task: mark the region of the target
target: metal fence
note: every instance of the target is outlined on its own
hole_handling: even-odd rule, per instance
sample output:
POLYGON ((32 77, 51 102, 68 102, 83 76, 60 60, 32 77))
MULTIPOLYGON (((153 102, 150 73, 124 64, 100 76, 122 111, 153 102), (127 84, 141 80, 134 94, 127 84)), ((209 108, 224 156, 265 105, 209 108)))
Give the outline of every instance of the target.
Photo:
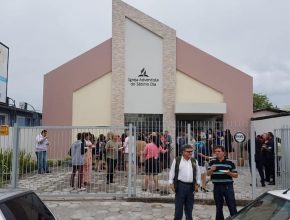
POLYGON ((114 195, 119 196, 131 196, 132 192, 131 189, 135 187, 134 178, 125 178, 126 174, 122 169, 123 163, 122 154, 119 153, 116 159, 118 162, 114 175, 117 175, 115 184, 106 184, 106 162, 105 157, 96 159, 95 145, 94 141, 97 141, 98 137, 102 134, 108 137, 114 134, 122 135, 130 127, 57 127, 53 126, 47 127, 18 127, 16 126, 10 129, 10 135, 6 137, 1 138, 0 172, 1 178, 1 188, 15 187, 30 189, 34 190, 40 194, 48 196, 68 196, 66 195, 80 196, 85 193, 96 194, 100 196, 110 196, 114 195), (93 148, 85 153, 85 157, 89 157, 87 166, 88 174, 87 190, 83 192, 73 192, 70 184, 72 171, 71 158, 68 153, 70 149, 71 144, 76 141, 76 137, 78 133, 90 133, 92 136, 93 148), (37 169, 37 160, 35 152, 36 137, 44 128, 48 133, 48 139, 49 143, 47 152, 49 173, 39 173, 37 169))
POLYGON ((285 189, 290 187, 290 129, 288 128, 283 128, 281 129, 276 129, 274 130, 275 142, 275 173, 276 177, 275 178, 277 187, 281 189, 285 189))
MULTIPOLYGON (((180 145, 187 143, 194 145, 198 154, 198 147, 203 144, 208 148, 209 156, 212 156, 212 146, 221 144, 227 148, 227 155, 237 166, 239 178, 235 179, 235 186, 236 199, 251 199, 265 191, 271 189, 268 185, 265 189, 256 185, 257 180, 255 170, 252 170, 252 178, 249 164, 251 160, 250 156, 249 143, 254 131, 248 124, 230 123, 226 124, 214 121, 178 121, 174 129, 176 134, 165 134, 163 127, 157 127, 162 123, 158 122, 150 122, 148 129, 143 123, 140 127, 137 122, 130 126, 118 127, 58 127, 54 126, 46 127, 11 127, 9 136, 0 138, 1 149, 0 162, 0 180, 1 188, 16 187, 31 189, 42 195, 58 197, 83 196, 101 197, 106 196, 154 198, 173 198, 174 194, 171 190, 168 183, 168 176, 170 165, 175 156, 180 154, 180 145), (108 140, 113 133, 119 135, 119 150, 115 169, 113 171, 114 183, 107 183, 107 174, 108 164, 104 153, 100 156, 99 152, 91 153, 92 159, 88 168, 89 181, 85 191, 73 191, 70 184, 72 171, 71 158, 68 154, 71 145, 76 139, 76 134, 89 131, 95 138, 94 146, 98 145, 97 140, 103 133, 108 140), (151 134, 158 136, 159 144, 169 153, 165 154, 160 153, 159 160, 159 171, 157 176, 158 184, 149 178, 148 191, 143 191, 145 179, 143 150, 151 134), (35 151, 36 137, 43 129, 47 129, 49 143, 48 152, 48 163, 51 173, 38 174, 35 151), (242 132, 246 138, 244 142, 238 143, 234 137, 237 132, 242 132), (125 156, 123 149, 126 133, 129 138, 129 152, 125 156), (171 143, 165 144, 167 135, 171 135, 171 143)), ((278 159, 277 177, 278 183, 289 185, 288 173, 289 161, 287 156, 278 159)), ((208 176, 206 182, 206 187, 209 192, 198 191, 195 198, 206 199, 213 199, 212 191, 213 186, 208 176)), ((277 130, 277 136, 281 137, 282 155, 289 151, 289 131, 285 132, 281 130, 280 134, 277 130)), ((252 162, 255 156, 252 152, 252 162)), ((251 142, 252 146, 256 144, 251 142)))

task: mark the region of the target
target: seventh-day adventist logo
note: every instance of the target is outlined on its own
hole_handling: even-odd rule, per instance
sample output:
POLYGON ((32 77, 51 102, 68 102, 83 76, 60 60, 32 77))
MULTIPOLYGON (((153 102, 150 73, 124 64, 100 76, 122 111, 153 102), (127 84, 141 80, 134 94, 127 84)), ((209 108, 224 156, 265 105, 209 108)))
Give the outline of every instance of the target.
POLYGON ((138 77, 149 77, 146 72, 145 68, 142 68, 141 73, 138 77))
POLYGON ((130 84, 130 86, 146 86, 144 87, 151 86, 157 86, 159 81, 159 79, 157 78, 153 78, 149 77, 145 68, 146 67, 143 67, 140 72, 140 74, 136 77, 132 78, 128 77, 128 81, 130 84))

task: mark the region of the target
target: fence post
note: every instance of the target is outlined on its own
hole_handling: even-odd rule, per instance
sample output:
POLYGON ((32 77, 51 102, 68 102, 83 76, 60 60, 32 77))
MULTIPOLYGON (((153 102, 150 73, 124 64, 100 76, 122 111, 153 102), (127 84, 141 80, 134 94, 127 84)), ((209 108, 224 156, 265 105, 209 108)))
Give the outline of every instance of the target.
POLYGON ((137 174, 138 167, 137 152, 137 147, 136 142, 137 144, 137 139, 136 126, 134 126, 133 129, 133 141, 132 145, 134 150, 133 151, 134 170, 133 171, 134 180, 133 193, 134 197, 136 197, 136 190, 137 174))
POLYGON ((256 197, 256 170, 255 153, 255 147, 256 149, 255 142, 256 138, 255 134, 255 130, 253 122, 251 120, 251 144, 250 142, 251 150, 250 148, 251 154, 251 159, 250 157, 251 163, 251 167, 252 189, 252 199, 254 200, 256 197))
POLYGON ((129 127, 129 150, 128 154, 129 152, 128 159, 128 197, 131 198, 132 196, 132 148, 133 144, 132 141, 133 143, 132 130, 132 125, 130 122, 129 127))
POLYGON ((187 124, 187 137, 188 141, 187 139, 187 144, 192 144, 191 139, 191 124, 187 124))
POLYGON ((11 184, 13 189, 16 189, 18 184, 18 161, 19 143, 19 129, 17 123, 14 123, 13 136, 13 146, 12 163, 12 167, 11 180, 11 184))
POLYGON ((274 129, 274 135, 273 133, 274 137, 274 169, 275 183, 275 187, 279 186, 278 185, 278 174, 277 176, 278 168, 278 164, 277 145, 278 147, 277 141, 278 133, 280 133, 276 130, 278 129, 274 129))

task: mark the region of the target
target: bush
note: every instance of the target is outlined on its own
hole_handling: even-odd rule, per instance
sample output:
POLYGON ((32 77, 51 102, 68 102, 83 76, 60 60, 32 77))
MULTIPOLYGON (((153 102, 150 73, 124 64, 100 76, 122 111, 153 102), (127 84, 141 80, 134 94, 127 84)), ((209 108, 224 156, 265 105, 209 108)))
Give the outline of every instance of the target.
POLYGON ((37 165, 35 160, 32 160, 31 155, 30 153, 26 154, 25 151, 20 151, 19 156, 19 173, 22 174, 26 174, 31 172, 37 169, 37 165))
MULTIPOLYGON (((0 149, 0 179, 4 181, 1 182, 5 182, 10 180, 10 178, 12 170, 12 154, 13 156, 12 150, 4 150, 0 149)), ((31 154, 29 153, 27 154, 24 150, 20 151, 18 157, 19 161, 19 174, 21 175, 29 173, 30 173, 38 168, 37 167, 36 161, 31 158, 31 154)))
POLYGON ((11 172, 12 168, 12 150, 4 150, 0 149, 0 178, 5 181, 10 179, 11 172))
POLYGON ((48 160, 47 163, 48 167, 53 167, 55 163, 54 162, 53 160, 48 160))

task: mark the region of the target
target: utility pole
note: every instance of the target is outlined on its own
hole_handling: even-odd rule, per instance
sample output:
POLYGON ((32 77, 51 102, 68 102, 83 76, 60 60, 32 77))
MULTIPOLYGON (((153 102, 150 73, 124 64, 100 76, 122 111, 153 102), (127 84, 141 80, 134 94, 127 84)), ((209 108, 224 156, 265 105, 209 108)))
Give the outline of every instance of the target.
POLYGON ((7 96, 6 98, 6 102, 9 107, 10 105, 9 101, 10 99, 13 103, 13 108, 14 106, 13 111, 12 118, 10 113, 11 120, 10 121, 10 126, 14 126, 14 123, 16 123, 16 107, 15 100, 7 96))

